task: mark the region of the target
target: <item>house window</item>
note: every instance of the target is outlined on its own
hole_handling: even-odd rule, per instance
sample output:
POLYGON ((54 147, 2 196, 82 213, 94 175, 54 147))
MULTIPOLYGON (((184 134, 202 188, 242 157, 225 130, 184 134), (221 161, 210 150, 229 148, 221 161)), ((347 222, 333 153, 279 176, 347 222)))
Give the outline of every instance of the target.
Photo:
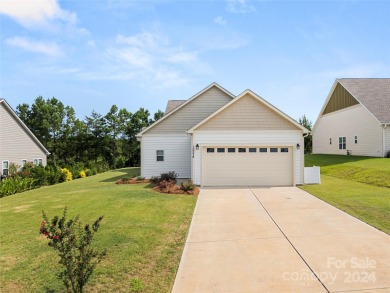
POLYGON ((272 153, 273 152, 278 152, 278 148, 270 148, 270 152, 272 153))
POLYGON ((266 148, 259 148, 259 152, 262 153, 267 153, 268 149, 266 148))
POLYGON ((157 161, 164 161, 164 150, 157 150, 156 153, 156 157, 157 161))
POLYGON ((245 153, 246 152, 246 148, 238 148, 238 152, 241 153, 245 153))
POLYGON ((329 138, 329 144, 332 145, 332 138, 329 138))
POLYGON ((235 150, 237 149, 233 148, 228 148, 228 152, 231 153, 235 153, 235 150))
POLYGON ((2 164, 2 175, 7 176, 9 175, 9 161, 3 161, 2 164))
POLYGON ((42 159, 34 159, 33 162, 34 165, 39 166, 37 165, 42 165, 42 159))
POLYGON ((207 153, 214 153, 215 151, 215 149, 213 148, 207 148, 207 153))
POLYGON ((27 164, 27 160, 23 159, 22 162, 21 167, 23 167, 27 164))
POLYGON ((346 149, 346 137, 339 137, 339 149, 346 149))
POLYGON ((288 148, 281 148, 281 152, 288 153, 288 148))
POLYGON ((220 153, 224 153, 225 152, 225 148, 217 148, 217 152, 220 153))
POLYGON ((358 137, 356 135, 354 138, 355 144, 359 143, 358 142, 358 137))
POLYGON ((250 153, 254 153, 258 150, 255 148, 249 148, 249 151, 250 153))

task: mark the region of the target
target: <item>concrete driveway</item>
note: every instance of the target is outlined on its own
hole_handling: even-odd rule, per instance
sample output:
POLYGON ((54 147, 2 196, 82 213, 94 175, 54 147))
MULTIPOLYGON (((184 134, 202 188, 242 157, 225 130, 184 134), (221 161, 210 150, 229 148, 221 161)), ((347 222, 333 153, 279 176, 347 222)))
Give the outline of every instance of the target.
POLYGON ((381 292, 390 292, 390 237, 387 235, 295 187, 280 187, 276 188, 212 189, 202 189, 195 210, 186 244, 172 291, 176 293, 209 292, 311 292, 360 292, 364 293, 381 292))

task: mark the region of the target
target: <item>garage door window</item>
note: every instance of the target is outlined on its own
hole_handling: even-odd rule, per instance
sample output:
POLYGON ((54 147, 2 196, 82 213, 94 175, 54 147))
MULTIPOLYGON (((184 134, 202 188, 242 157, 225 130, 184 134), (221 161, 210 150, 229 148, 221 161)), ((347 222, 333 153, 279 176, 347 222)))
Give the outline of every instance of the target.
POLYGON ((217 148, 217 152, 220 153, 224 153, 225 152, 225 148, 217 148))
POLYGON ((255 148, 249 148, 249 152, 251 153, 255 153, 257 149, 255 148))
POLYGON ((235 148, 228 148, 228 152, 231 153, 235 153, 235 148))
POLYGON ((245 153, 246 152, 246 148, 238 148, 238 152, 241 153, 245 153))
POLYGON ((278 148, 270 148, 270 152, 273 153, 278 152, 278 148))
POLYGON ((259 148, 259 152, 262 153, 267 153, 268 151, 268 149, 266 148, 259 148))
POLYGON ((288 148, 281 148, 281 152, 284 153, 288 153, 289 149, 288 151, 288 148))
POLYGON ((207 153, 214 153, 215 151, 215 149, 213 148, 207 148, 207 153))

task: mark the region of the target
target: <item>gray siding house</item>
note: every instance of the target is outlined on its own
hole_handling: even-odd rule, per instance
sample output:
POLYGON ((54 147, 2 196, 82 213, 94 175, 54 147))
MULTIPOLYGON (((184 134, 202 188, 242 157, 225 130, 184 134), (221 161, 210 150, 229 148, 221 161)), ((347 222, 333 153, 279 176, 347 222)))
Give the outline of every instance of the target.
POLYGON ((359 155, 364 156, 385 157, 390 150, 390 78, 344 78, 336 80, 314 125, 312 130, 313 138, 313 154, 319 154, 359 155))
POLYGON ((48 151, 28 128, 4 99, 0 99, 0 161, 1 165, 0 172, 1 175, 8 175, 10 162, 22 167, 26 162, 32 162, 35 164, 41 164, 45 166, 47 162, 47 157, 50 153, 48 151))
POLYGON ((215 82, 187 100, 177 100, 169 101, 163 117, 139 133, 137 137, 141 144, 141 175, 147 178, 159 175, 164 172, 173 171, 177 172, 180 178, 191 178, 195 184, 206 186, 292 186, 303 183, 304 153, 303 142, 308 130, 300 125, 294 120, 250 90, 245 91, 236 97, 215 82))

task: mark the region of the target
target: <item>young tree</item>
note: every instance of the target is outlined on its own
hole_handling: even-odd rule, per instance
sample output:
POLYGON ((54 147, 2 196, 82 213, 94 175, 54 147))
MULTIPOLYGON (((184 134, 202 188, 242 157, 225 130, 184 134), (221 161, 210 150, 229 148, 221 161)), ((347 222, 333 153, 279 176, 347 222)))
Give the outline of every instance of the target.
MULTIPOLYGON (((312 136, 310 132, 305 138, 304 141, 304 150, 305 154, 311 154, 312 152, 312 136)), ((306 128, 310 131, 312 130, 312 123, 309 119, 308 121, 307 117, 304 115, 298 119, 299 124, 300 124, 306 128)))

